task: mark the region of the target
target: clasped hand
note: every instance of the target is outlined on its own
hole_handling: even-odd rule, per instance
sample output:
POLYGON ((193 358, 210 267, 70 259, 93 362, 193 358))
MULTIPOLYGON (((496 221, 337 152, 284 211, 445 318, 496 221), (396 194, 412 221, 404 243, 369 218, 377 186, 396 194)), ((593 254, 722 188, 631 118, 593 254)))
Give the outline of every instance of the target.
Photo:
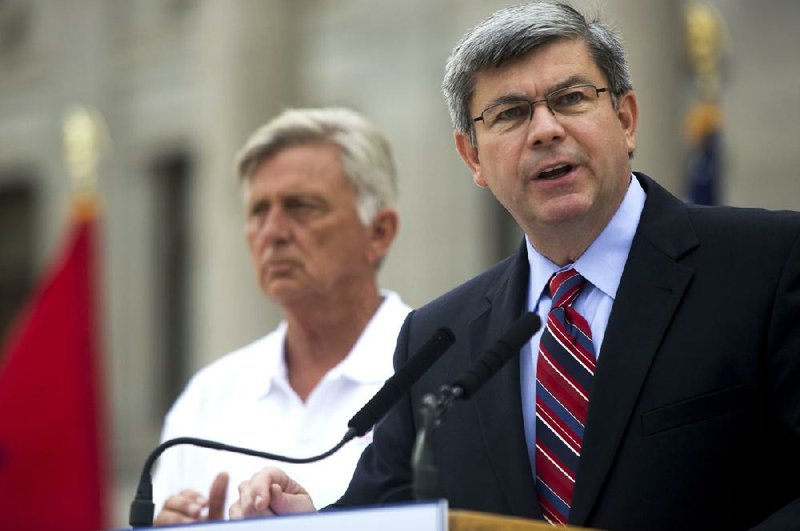
POLYGON ((253 516, 276 515, 291 513, 315 512, 315 508, 312 499, 305 489, 282 470, 274 467, 268 467, 258 472, 249 480, 242 482, 239 486, 239 499, 230 507, 229 514, 230 519, 239 519, 253 516))

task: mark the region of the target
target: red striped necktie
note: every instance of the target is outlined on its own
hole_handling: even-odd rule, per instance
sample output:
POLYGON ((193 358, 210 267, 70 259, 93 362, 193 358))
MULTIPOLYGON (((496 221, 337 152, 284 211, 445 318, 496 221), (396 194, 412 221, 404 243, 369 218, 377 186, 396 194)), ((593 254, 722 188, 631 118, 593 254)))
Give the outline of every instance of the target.
POLYGON ((553 303, 540 342, 536 378, 536 438, 535 463, 537 495, 545 518, 552 524, 565 525, 568 519, 579 460, 590 391, 595 368, 595 355, 588 323, 572 306, 586 281, 578 272, 571 268, 554 274, 548 285, 553 303))

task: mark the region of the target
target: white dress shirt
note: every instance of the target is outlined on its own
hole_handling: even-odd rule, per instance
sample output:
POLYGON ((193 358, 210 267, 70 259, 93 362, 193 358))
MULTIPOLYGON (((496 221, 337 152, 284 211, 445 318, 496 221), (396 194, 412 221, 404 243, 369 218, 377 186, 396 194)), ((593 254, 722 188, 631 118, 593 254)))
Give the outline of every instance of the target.
MULTIPOLYGON (((347 429, 347 422, 373 395, 393 373, 392 358, 398 333, 410 309, 396 293, 384 291, 381 305, 346 358, 326 374, 303 403, 289 385, 284 353, 285 321, 268 335, 215 361, 194 376, 167 415, 161 441, 182 436, 193 436, 292 457, 308 457, 320 454, 338 444, 347 429)), ((216 473, 227 471, 230 475, 225 513, 238 496, 238 485, 266 466, 278 466, 307 489, 318 509, 336 501, 346 489, 361 453, 371 440, 372 433, 351 441, 336 453, 322 461, 310 464, 287 464, 231 453, 188 446, 176 446, 163 453, 154 479, 154 498, 157 515, 168 497, 186 488, 194 489, 206 496, 216 473)))

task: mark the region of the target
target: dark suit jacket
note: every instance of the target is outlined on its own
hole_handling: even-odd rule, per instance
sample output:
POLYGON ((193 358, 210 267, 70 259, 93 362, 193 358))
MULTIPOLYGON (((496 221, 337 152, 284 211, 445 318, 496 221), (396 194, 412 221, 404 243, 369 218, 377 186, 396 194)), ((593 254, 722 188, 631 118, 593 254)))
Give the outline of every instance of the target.
MULTIPOLYGON (((687 207, 646 176, 636 174, 648 195, 611 313, 593 385, 570 519, 573 524, 608 529, 737 529, 755 526, 773 515, 763 528, 800 529, 800 418, 800 214, 749 209, 687 207)), ((376 428, 373 445, 363 454, 349 489, 336 506, 372 504, 404 494, 411 479, 410 454, 420 420, 415 409, 422 396, 457 378, 524 311, 528 266, 524 245, 520 252, 409 315, 398 340, 394 363, 401 365, 441 326, 451 327, 457 342, 376 428)), ((541 519, 522 423, 519 361, 515 358, 470 400, 454 404, 433 436, 442 491, 453 507, 541 519)))

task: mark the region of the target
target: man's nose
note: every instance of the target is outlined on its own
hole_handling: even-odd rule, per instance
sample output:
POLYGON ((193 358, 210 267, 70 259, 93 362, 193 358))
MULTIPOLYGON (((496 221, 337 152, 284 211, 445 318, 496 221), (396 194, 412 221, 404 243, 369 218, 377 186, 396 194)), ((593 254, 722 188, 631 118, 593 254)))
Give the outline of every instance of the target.
POLYGON ((551 110, 545 101, 538 101, 532 106, 531 115, 528 126, 527 137, 527 142, 530 147, 535 147, 549 144, 559 141, 564 138, 565 132, 563 126, 558 116, 551 110))
POLYGON ((265 243, 272 244, 288 241, 290 233, 290 220, 285 211, 281 208, 277 207, 273 207, 264 217, 259 232, 260 237, 265 243))

